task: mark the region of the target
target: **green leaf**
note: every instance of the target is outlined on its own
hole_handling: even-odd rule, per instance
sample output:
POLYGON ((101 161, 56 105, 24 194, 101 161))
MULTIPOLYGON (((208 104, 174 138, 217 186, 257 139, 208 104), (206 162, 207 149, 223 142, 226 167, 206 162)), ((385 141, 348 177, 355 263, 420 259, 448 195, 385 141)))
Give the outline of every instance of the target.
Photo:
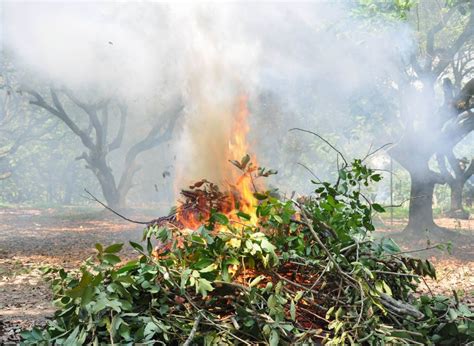
POLYGON ((207 296, 207 292, 213 291, 214 289, 210 281, 207 280, 203 278, 200 278, 198 282, 198 289, 200 293, 204 296, 207 296))
POLYGON ((268 197, 267 195, 260 193, 256 192, 253 194, 256 199, 260 201, 267 199, 268 197))
POLYGON ((125 324, 121 324, 119 330, 119 335, 126 341, 130 340, 131 338, 130 331, 130 327, 129 327, 125 324))
POLYGON ((105 254, 103 258, 104 262, 105 262, 111 265, 114 265, 120 262, 121 260, 118 256, 108 253, 109 254, 105 254))
POLYGON ((347 172, 343 169, 339 170, 339 175, 342 180, 346 180, 347 176, 347 172))
POLYGON ((128 272, 139 267, 139 264, 137 260, 133 260, 128 262, 127 263, 116 271, 117 274, 120 274, 128 272))
POLYGON ((79 332, 80 328, 80 326, 77 326, 64 342, 64 345, 75 345, 77 344, 77 340, 76 338, 79 332))
POLYGON ((258 276, 251 281, 249 285, 250 287, 254 287, 255 286, 265 278, 265 276, 261 275, 258 276))
POLYGON ((337 203, 333 196, 332 195, 328 195, 327 197, 327 201, 329 204, 330 205, 333 207, 335 207, 337 203))
POLYGON ((121 251, 122 247, 123 247, 123 243, 116 243, 118 244, 113 244, 105 248, 104 252, 107 253, 116 253, 120 251, 121 251))
POLYGON ((279 344, 279 336, 278 332, 274 329, 273 328, 270 334, 269 343, 270 346, 278 346, 279 344))
POLYGON ((451 307, 448 311, 449 320, 452 321, 456 320, 458 318, 458 314, 456 310, 452 308, 451 307))
POLYGON ((383 177, 379 174, 373 174, 371 177, 372 180, 376 182, 380 181, 382 178, 383 177))
POLYGON ((66 295, 72 298, 78 298, 82 296, 83 294, 84 289, 91 283, 93 279, 93 275, 88 272, 84 270, 80 281, 77 286, 65 292, 66 295))
POLYGON ((99 243, 97 243, 96 242, 95 247, 99 253, 99 254, 103 252, 103 246, 99 243))
POLYGON ((227 225, 229 222, 228 217, 221 213, 215 213, 212 215, 212 219, 222 225, 227 225))
POLYGON ((136 250, 140 251, 141 252, 145 251, 144 250, 143 246, 135 242, 131 241, 129 242, 132 247, 136 250))
POLYGON ((294 300, 291 300, 290 311, 290 315, 292 320, 295 321, 296 319, 296 306, 294 300))
POLYGON ((186 284, 189 278, 192 271, 191 269, 186 269, 182 272, 181 276, 181 280, 180 287, 183 292, 184 288, 185 290, 186 284))
POLYGON ((87 286, 84 290, 81 299, 81 305, 84 306, 91 302, 94 294, 94 288, 91 286, 87 286))
POLYGON ((383 289, 385 292, 386 293, 391 296, 393 295, 392 292, 391 288, 388 285, 385 281, 382 281, 383 289))
POLYGON ((294 301, 298 302, 303 296, 305 292, 306 291, 298 291, 294 298, 294 301))
POLYGON ((400 247, 398 245, 393 239, 389 238, 383 238, 381 241, 381 245, 383 250, 391 254, 397 253, 401 251, 400 247))
POLYGON ((217 265, 216 264, 212 264, 198 271, 201 273, 206 273, 211 272, 217 269, 217 265))
POLYGON ((252 218, 251 217, 250 215, 245 213, 241 211, 238 211, 236 215, 242 219, 244 219, 248 221, 252 218))
POLYGON ((159 328, 154 322, 150 321, 150 323, 149 321, 145 327, 144 332, 145 337, 148 339, 154 335, 158 330, 159 332, 159 328))
POLYGON ((281 224, 283 223, 283 219, 278 215, 274 214, 276 215, 272 215, 272 216, 277 222, 281 224))
POLYGON ((272 244, 265 238, 264 238, 261 240, 260 247, 267 252, 273 253, 276 248, 273 244, 272 244))
POLYGON ((378 212, 385 212, 385 209, 380 205, 376 203, 374 203, 371 205, 374 210, 378 212))

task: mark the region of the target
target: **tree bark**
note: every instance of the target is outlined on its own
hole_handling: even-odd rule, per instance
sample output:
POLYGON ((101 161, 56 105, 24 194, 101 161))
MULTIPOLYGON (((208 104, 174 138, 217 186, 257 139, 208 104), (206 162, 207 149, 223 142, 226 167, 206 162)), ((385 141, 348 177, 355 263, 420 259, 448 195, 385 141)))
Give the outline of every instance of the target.
POLYGON ((443 155, 438 154, 437 159, 440 171, 450 188, 450 208, 448 214, 449 217, 464 219, 469 219, 469 212, 464 209, 462 204, 463 202, 463 191, 466 181, 474 174, 474 159, 467 165, 469 162, 465 159, 461 160, 456 158, 453 151, 454 145, 451 150, 447 150, 443 155), (451 170, 447 169, 446 161, 450 164, 451 170))
POLYGON ((74 161, 70 161, 67 166, 64 174, 64 178, 63 181, 65 181, 64 188, 64 190, 62 202, 64 205, 71 205, 74 187, 77 175, 77 171, 74 166, 74 161))
POLYGON ((463 208, 462 203, 462 195, 463 185, 465 184, 452 184, 451 186, 450 184, 451 192, 451 211, 454 211, 459 210, 463 208))
POLYGON ((451 193, 450 200, 450 209, 448 215, 451 217, 461 219, 469 219, 469 214, 463 207, 463 190, 465 183, 464 179, 463 181, 454 181, 450 186, 451 193))
POLYGON ((428 169, 426 172, 420 171, 410 172, 411 182, 409 213, 409 221, 405 230, 417 233, 428 231, 438 228, 433 219, 433 210, 432 206, 433 200, 433 194, 436 181, 432 176, 431 172, 428 169))

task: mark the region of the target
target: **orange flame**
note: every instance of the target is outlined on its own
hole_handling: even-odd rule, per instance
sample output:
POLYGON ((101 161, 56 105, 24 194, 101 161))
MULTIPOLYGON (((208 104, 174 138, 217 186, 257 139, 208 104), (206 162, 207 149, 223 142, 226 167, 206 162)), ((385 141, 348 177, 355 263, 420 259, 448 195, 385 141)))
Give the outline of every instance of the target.
MULTIPOLYGON (((234 160, 240 161, 249 151, 249 146, 247 142, 247 138, 250 128, 248 124, 249 111, 247 105, 249 99, 245 96, 241 96, 238 101, 233 122, 228 140, 227 147, 223 148, 225 151, 226 161, 221 176, 227 180, 226 183, 232 185, 231 191, 228 194, 226 202, 220 205, 219 212, 224 213, 231 220, 240 220, 236 214, 239 210, 249 215, 251 224, 255 225, 257 221, 256 212, 257 201, 254 196, 255 187, 251 176, 240 171, 227 161, 234 160)), ((192 230, 196 229, 204 223, 209 216, 209 206, 204 204, 208 202, 204 200, 200 201, 198 196, 197 206, 200 212, 196 213, 196 210, 186 210, 181 206, 178 208, 177 219, 184 227, 192 230)), ((250 161, 256 168, 256 157, 252 156, 250 161)))
MULTIPOLYGON (((247 138, 250 128, 247 121, 249 114, 247 106, 248 100, 246 96, 242 96, 239 100, 237 116, 232 129, 232 136, 229 142, 229 149, 228 158, 231 159, 239 160, 249 153, 249 147, 247 142, 247 138)), ((242 172, 238 172, 235 167, 229 167, 231 170, 232 181, 236 181, 236 187, 239 194, 239 200, 233 202, 237 202, 240 206, 240 210, 250 215, 255 220, 256 218, 255 209, 257 202, 253 194, 255 190, 251 175, 246 174, 242 175, 242 172)), ((251 159, 252 164, 256 164, 256 157, 254 155, 251 159)))

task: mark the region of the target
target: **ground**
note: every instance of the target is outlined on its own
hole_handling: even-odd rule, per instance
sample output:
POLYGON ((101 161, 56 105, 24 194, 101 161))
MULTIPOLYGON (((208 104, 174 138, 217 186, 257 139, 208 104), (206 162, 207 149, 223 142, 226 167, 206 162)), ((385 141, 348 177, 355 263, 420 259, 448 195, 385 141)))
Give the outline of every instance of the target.
MULTIPOLYGON (((141 239, 143 226, 132 224, 112 215, 99 210, 67 209, 9 209, 0 210, 0 344, 10 341, 14 342, 19 340, 19 331, 23 328, 27 328, 33 325, 44 325, 45 321, 54 311, 51 301, 51 296, 48 284, 42 280, 40 268, 50 265, 58 265, 68 268, 75 268, 85 259, 93 254, 95 243, 107 244, 141 239)), ((130 248, 125 248, 125 257, 132 256, 130 248)))
MULTIPOLYGON (((143 226, 127 222, 109 213, 96 209, 71 208, 51 209, 33 209, 5 208, 0 210, 0 344, 19 341, 19 330, 33 325, 42 326, 54 311, 51 301, 51 294, 47 283, 42 280, 40 268, 50 265, 59 265, 69 268, 76 268, 79 263, 94 253, 94 244, 99 242, 105 244, 120 242, 137 241, 141 238, 143 226)), ((434 293, 449 294, 454 288, 462 299, 472 305, 474 300, 474 220, 436 219, 437 224, 450 229, 456 233, 446 235, 450 238, 436 240, 453 241, 453 250, 451 254, 434 250, 413 254, 431 259, 437 267, 438 280, 429 280, 428 285, 434 293)), ((400 231, 407 220, 399 219, 392 222, 381 219, 377 220, 378 236, 387 236, 394 237, 404 250, 422 249, 434 243, 427 244, 428 234, 417 239, 408 238, 400 231)), ((128 213, 142 220, 151 220, 150 212, 135 212, 128 213)), ((122 257, 133 257, 132 249, 124 248, 122 257)), ((428 291, 425 285, 422 290, 428 291)))

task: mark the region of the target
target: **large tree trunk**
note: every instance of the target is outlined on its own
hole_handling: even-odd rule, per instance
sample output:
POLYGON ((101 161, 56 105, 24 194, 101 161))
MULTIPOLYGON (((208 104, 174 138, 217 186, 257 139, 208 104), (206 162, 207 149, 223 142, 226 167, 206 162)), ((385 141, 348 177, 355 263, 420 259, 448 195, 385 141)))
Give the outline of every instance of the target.
POLYGON ((455 183, 450 186, 451 190, 451 211, 454 211, 459 210, 463 208, 462 203, 462 195, 463 185, 465 184, 459 184, 455 183))
POLYGON ((453 181, 450 185, 451 194, 449 216, 452 217, 462 219, 469 219, 469 213, 465 210, 464 210, 462 202, 463 202, 463 195, 464 181, 453 181))
POLYGON ((117 189, 113 175, 108 167, 103 165, 98 167, 91 167, 98 180, 100 184, 103 195, 106 201, 108 206, 113 209, 121 209, 125 207, 125 200, 123 196, 121 197, 118 189, 117 189))
POLYGON ((65 177, 64 182, 65 180, 64 193, 62 203, 66 205, 71 205, 74 188, 74 185, 77 179, 76 180, 77 175, 77 171, 74 166, 75 165, 74 161, 72 161, 68 163, 68 164, 65 171, 65 177))
POLYGON ((425 231, 429 231, 438 228, 433 219, 433 207, 432 209, 434 187, 436 182, 431 173, 428 169, 426 172, 422 172, 418 171, 414 172, 410 172, 411 182, 409 213, 409 221, 405 230, 420 234, 425 231))
POLYGON ((468 165, 468 161, 462 160, 456 158, 453 151, 454 144, 451 150, 447 151, 442 155, 438 155, 438 162, 441 174, 442 174, 449 185, 450 189, 450 209, 448 213, 448 216, 456 218, 465 219, 469 219, 469 212, 464 209, 462 204, 463 202, 463 189, 466 182, 472 175, 474 172, 474 160, 468 165), (450 164, 451 170, 448 170, 445 157, 450 164))

